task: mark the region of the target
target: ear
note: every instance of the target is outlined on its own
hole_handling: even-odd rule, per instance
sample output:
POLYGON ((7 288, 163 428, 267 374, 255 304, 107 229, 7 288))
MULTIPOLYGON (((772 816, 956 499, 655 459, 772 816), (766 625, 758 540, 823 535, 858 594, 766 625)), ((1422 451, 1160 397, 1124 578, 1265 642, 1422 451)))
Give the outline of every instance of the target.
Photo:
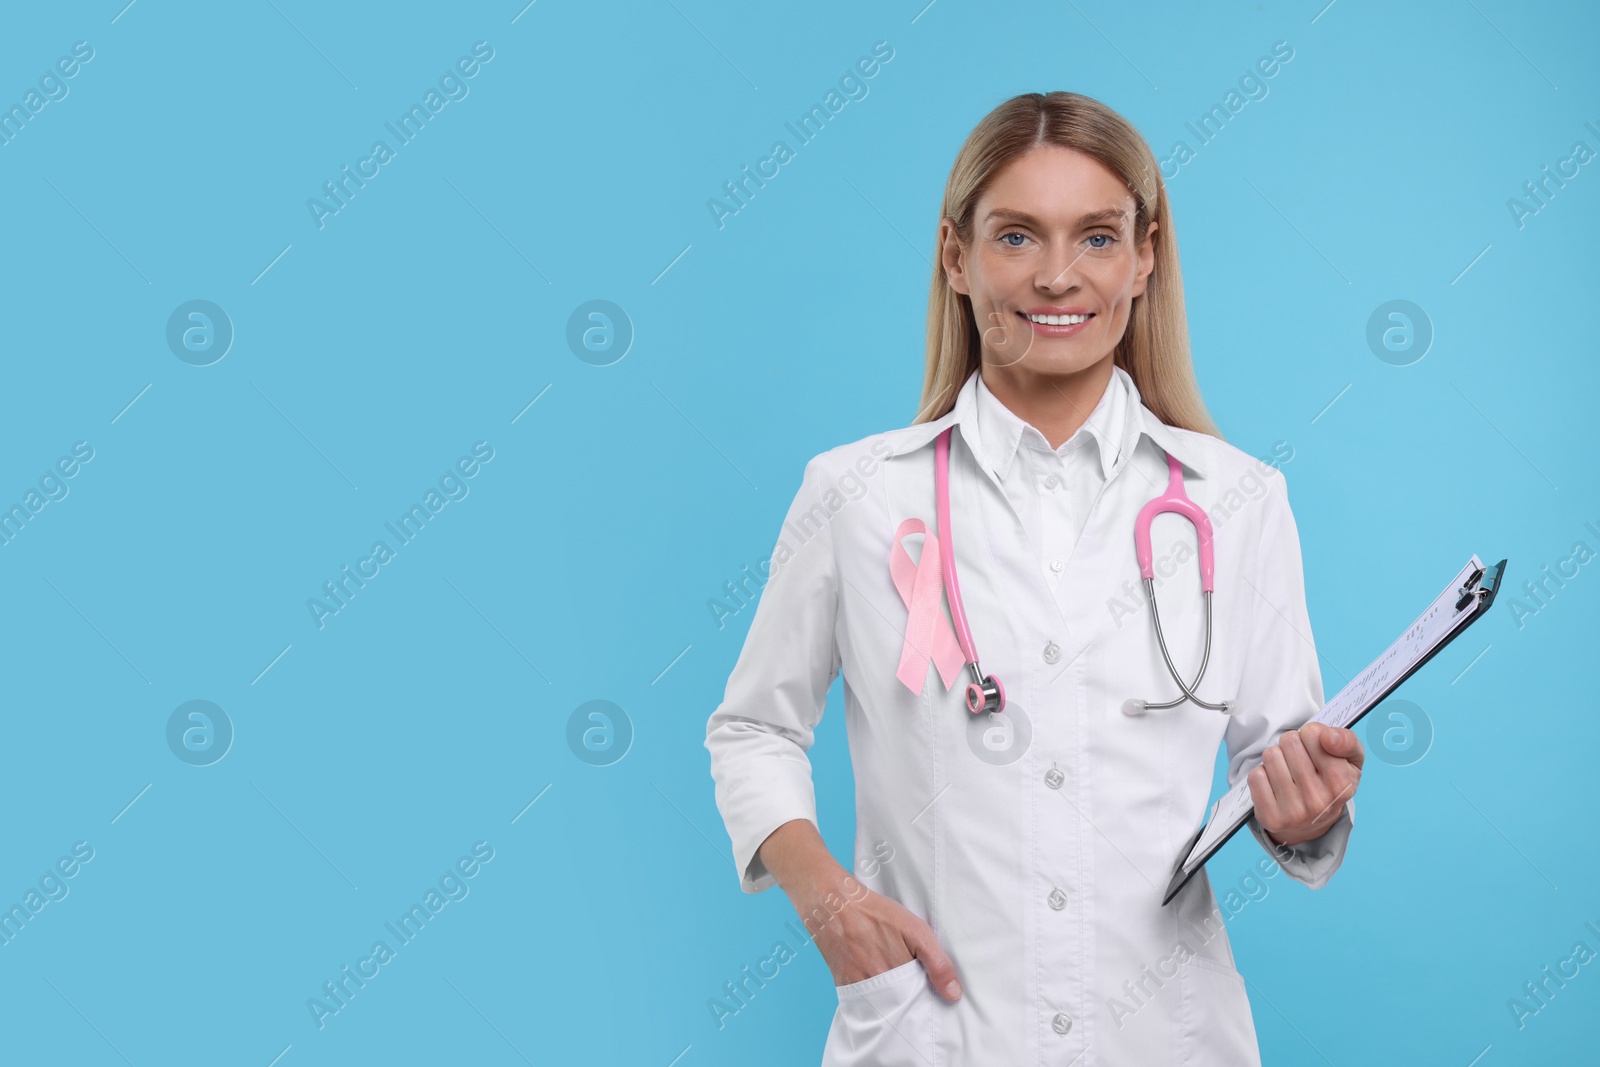
POLYGON ((1148 225, 1145 241, 1138 254, 1137 273, 1132 293, 1134 297, 1143 296, 1146 290, 1148 277, 1153 272, 1155 247, 1155 232, 1158 228, 1158 223, 1153 218, 1148 225))
POLYGON ((970 296, 970 286, 965 276, 964 266, 965 252, 960 242, 953 222, 948 216, 940 221, 939 240, 939 249, 942 265, 952 289, 961 294, 970 296))

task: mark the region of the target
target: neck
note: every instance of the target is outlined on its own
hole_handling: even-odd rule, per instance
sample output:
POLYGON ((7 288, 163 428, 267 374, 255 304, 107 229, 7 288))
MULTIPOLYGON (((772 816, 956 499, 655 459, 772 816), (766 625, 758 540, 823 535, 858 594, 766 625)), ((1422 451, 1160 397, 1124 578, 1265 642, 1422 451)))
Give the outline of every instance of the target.
POLYGON ((1053 373, 1017 364, 1002 366, 984 362, 980 371, 984 384, 1003 405, 1042 434, 1053 448, 1058 448, 1084 424, 1105 393, 1113 373, 1113 355, 1109 354, 1100 361, 1076 372, 1053 373))

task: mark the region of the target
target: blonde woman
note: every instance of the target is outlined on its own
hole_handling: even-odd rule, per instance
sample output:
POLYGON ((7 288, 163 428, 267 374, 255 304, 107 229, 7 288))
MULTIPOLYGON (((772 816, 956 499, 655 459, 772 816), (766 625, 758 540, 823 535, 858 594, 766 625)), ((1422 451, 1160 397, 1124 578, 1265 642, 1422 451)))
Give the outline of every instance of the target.
POLYGON ((945 189, 930 300, 925 381, 914 424, 829 450, 810 461, 783 526, 759 607, 706 739, 717 796, 746 893, 782 886, 831 970, 839 1000, 822 1058, 825 1066, 1258 1064, 1251 1008, 1223 926, 1240 891, 1217 898, 1203 869, 1163 906, 1172 866, 1205 814, 1219 745, 1226 744, 1229 785, 1247 773, 1256 811, 1249 826, 1265 851, 1236 880, 1248 888, 1281 871, 1315 889, 1343 862, 1364 754, 1354 733, 1310 723, 1324 696, 1305 603, 1299 537, 1281 472, 1223 441, 1207 414, 1191 370, 1176 237, 1166 192, 1147 142, 1122 117, 1091 98, 1063 92, 1016 96, 985 117, 961 148, 945 189), (833 678, 841 672, 857 815, 853 868, 839 865, 820 839, 808 753, 833 678), (1134 535, 1148 501, 1177 495, 1193 502, 1149 517, 1147 560, 1134 535), (943 455, 948 516, 942 515, 935 483, 943 455))

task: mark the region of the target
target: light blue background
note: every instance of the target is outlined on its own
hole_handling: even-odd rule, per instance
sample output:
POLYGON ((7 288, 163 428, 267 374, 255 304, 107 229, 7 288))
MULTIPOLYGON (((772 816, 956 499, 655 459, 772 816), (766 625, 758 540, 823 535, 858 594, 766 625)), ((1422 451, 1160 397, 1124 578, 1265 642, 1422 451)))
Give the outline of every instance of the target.
MULTIPOLYGON (((1584 4, 1470 2, 1195 5, 649 2, 345 5, 259 0, 226 5, 113 0, 12 10, 0 42, 0 103, 21 97, 79 39, 95 56, 0 152, 5 419, 0 420, 0 505, 15 502, 79 439, 95 456, 0 554, 7 655, 0 904, 19 900, 80 839, 95 855, 0 953, 4 1061, 87 1064, 816 1063, 835 1001, 826 965, 810 947, 720 1030, 706 1002, 788 931, 784 895, 741 896, 701 744, 752 612, 718 630, 706 602, 769 551, 808 457, 912 418, 922 375, 924 317, 938 202, 957 148, 983 114, 1015 92, 1072 88, 1121 110, 1164 158, 1179 138, 1198 152, 1170 181, 1198 378, 1227 439, 1258 456, 1282 442, 1328 694, 1385 647, 1472 554, 1511 561, 1501 605, 1403 688, 1437 732, 1427 757, 1404 768, 1369 760, 1345 866, 1316 894, 1282 879, 1229 923, 1267 1063, 1548 1064, 1591 1052, 1600 1036, 1600 963, 1591 963, 1520 1030, 1506 1002, 1598 925, 1592 670, 1600 565, 1591 563, 1519 627, 1511 597, 1600 523, 1593 445, 1598 165, 1590 163, 1520 228, 1506 204, 1600 125, 1595 10, 1584 4), (495 850, 469 887, 320 1031, 306 1005, 478 840, 495 850), (305 606, 480 439, 495 459, 323 629, 305 606), (881 40, 895 52, 856 100, 720 230, 706 205, 881 40), (305 206, 480 39, 495 58, 323 228, 305 206), (224 707, 237 735, 221 762, 193 768, 166 747, 167 717, 193 698, 224 707), (225 359, 195 368, 167 349, 167 317, 193 298, 219 303, 237 333, 225 359), (565 342, 568 316, 595 298, 617 303, 637 331, 627 356, 606 367, 580 361, 565 342), (619 763, 588 766, 566 744, 568 715, 593 698, 623 707, 636 735, 619 763), (1420 304, 1436 332, 1425 358, 1394 367, 1367 348, 1367 318, 1393 298, 1420 304), (1185 130, 1280 40, 1295 55, 1210 145, 1185 130)), ((837 856, 850 855, 853 791, 836 687, 813 751, 822 830, 837 856)), ((1209 866, 1220 892, 1263 853, 1241 834, 1209 866)))

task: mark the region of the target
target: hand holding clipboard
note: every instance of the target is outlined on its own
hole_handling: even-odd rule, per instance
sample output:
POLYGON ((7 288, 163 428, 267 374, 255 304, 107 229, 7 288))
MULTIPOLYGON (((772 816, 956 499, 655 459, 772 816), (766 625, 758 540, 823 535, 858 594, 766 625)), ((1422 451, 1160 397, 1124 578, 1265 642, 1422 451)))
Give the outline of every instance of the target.
MULTIPOLYGON (((1375 661, 1335 695, 1311 721, 1347 729, 1383 700, 1449 642, 1490 609, 1504 571, 1506 559, 1486 568, 1476 554, 1434 601, 1375 661)), ((1169 903, 1186 882, 1253 814, 1248 773, 1213 805, 1205 823, 1193 835, 1180 853, 1162 903, 1169 903)))

